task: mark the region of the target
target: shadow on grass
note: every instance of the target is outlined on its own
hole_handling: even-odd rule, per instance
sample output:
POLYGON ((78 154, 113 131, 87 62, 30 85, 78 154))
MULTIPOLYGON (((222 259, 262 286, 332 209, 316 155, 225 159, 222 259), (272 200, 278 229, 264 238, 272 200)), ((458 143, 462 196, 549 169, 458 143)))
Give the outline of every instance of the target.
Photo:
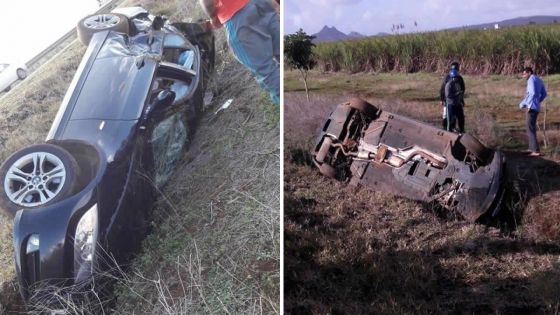
MULTIPOLYGON (((560 264, 551 262, 550 257, 560 256, 560 244, 554 241, 559 235, 545 235, 541 238, 528 238, 518 232, 521 225, 538 226, 543 224, 526 223, 528 212, 533 212, 534 200, 546 193, 560 191, 560 167, 557 163, 541 158, 532 158, 518 152, 506 152, 508 177, 502 210, 497 217, 484 223, 486 227, 458 223, 447 214, 420 207, 423 214, 411 216, 406 214, 412 203, 403 208, 402 217, 396 213, 401 210, 381 210, 394 204, 383 205, 383 198, 376 204, 361 205, 362 196, 368 193, 367 189, 356 191, 357 195, 349 195, 352 191, 326 193, 327 190, 340 190, 327 180, 319 182, 311 170, 311 155, 305 150, 290 147, 286 152, 289 167, 288 184, 284 205, 285 273, 285 314, 393 314, 408 313, 423 314, 444 313, 479 314, 493 313, 506 314, 532 314, 555 313, 560 306, 560 264), (362 216, 349 215, 361 211, 362 216)), ((558 222, 560 218, 540 214, 540 220, 558 222)), ((555 203, 545 209, 552 214, 557 207, 555 203)))
MULTIPOLYGON (((526 153, 515 151, 505 151, 507 160, 506 163, 507 176, 505 186, 505 193, 502 208, 496 218, 483 218, 481 223, 485 223, 491 226, 499 227, 505 233, 513 232, 518 226, 522 225, 526 222, 527 210, 533 199, 540 198, 547 193, 560 191, 560 164, 544 158, 536 157, 529 157, 526 153)), ((557 221, 560 217, 553 208, 548 209, 541 209, 540 219, 557 221)), ((560 235, 543 235, 550 239, 558 239, 560 235)))
POLYGON ((481 263, 479 268, 488 267, 486 271, 479 270, 480 275, 472 277, 469 262, 488 260, 507 260, 511 256, 526 254, 545 256, 560 254, 560 245, 552 242, 537 243, 510 239, 489 240, 484 235, 467 241, 449 241, 437 246, 426 246, 416 249, 409 247, 399 248, 382 244, 390 239, 397 244, 405 240, 403 231, 395 230, 383 239, 366 235, 363 231, 355 231, 329 215, 320 212, 321 204, 312 199, 287 197, 285 204, 285 291, 285 314, 385 314, 412 313, 428 314, 437 313, 486 313, 523 314, 546 313, 559 306, 560 290, 560 269, 558 264, 545 271, 536 272, 527 276, 510 272, 507 277, 495 277, 502 267, 481 263))

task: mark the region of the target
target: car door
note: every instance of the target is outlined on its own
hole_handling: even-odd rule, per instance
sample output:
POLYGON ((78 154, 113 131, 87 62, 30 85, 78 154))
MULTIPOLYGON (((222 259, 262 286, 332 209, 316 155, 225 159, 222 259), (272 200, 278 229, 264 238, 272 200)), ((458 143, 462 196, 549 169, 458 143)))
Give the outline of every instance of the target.
POLYGON ((153 176, 157 187, 163 186, 170 176, 192 138, 199 113, 198 109, 202 101, 197 96, 201 93, 198 87, 199 79, 197 71, 177 64, 162 62, 158 70, 152 86, 152 92, 150 98, 150 106, 154 106, 149 116, 150 126, 148 138, 153 158, 153 176))

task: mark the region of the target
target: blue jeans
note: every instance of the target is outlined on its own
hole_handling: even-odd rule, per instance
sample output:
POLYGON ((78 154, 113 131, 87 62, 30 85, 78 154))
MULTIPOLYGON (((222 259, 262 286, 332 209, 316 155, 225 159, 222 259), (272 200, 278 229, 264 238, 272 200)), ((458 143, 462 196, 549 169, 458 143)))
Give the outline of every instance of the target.
POLYGON ((240 10, 229 20, 224 25, 228 39, 228 43, 236 58, 252 72, 260 86, 269 92, 273 103, 279 106, 280 100, 280 22, 279 17, 269 0, 250 0, 248 4, 240 10))
POLYGON ((536 133, 537 127, 536 125, 537 119, 539 112, 534 110, 528 110, 530 111, 526 113, 526 119, 527 133, 529 145, 529 150, 535 152, 539 152, 539 145, 537 139, 536 133))

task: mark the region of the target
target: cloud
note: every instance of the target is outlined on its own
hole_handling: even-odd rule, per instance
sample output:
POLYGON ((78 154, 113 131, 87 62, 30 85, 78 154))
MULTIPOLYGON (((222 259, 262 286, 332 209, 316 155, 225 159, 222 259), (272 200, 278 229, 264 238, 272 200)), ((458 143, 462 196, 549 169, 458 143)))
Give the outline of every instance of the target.
POLYGON ((302 19, 301 15, 297 14, 289 17, 292 21, 292 25, 297 26, 301 26, 302 24, 302 19))
POLYGON ((341 19, 341 18, 345 16, 344 15, 341 9, 340 8, 336 7, 334 12, 335 20, 337 21, 341 19))

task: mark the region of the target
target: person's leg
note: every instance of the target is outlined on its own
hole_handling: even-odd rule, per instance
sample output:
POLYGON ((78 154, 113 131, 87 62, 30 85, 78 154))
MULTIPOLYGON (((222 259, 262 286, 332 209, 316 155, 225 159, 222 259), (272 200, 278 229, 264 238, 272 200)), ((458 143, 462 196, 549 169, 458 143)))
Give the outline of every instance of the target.
POLYGON ((526 119, 527 131, 529 146, 529 150, 533 152, 539 152, 539 147, 536 135, 536 124, 538 113, 538 112, 532 110, 527 113, 526 114, 526 119))
POLYGON ((235 14, 229 21, 224 24, 228 37, 228 43, 237 59, 251 71, 255 76, 259 84, 270 93, 272 101, 279 106, 280 88, 280 74, 279 63, 274 59, 273 44, 273 38, 268 32, 268 25, 271 17, 260 8, 256 6, 253 0, 247 4, 244 8, 235 14))
POLYGON ((264 24, 266 27, 268 33, 271 37, 272 41, 272 49, 274 58, 280 63, 280 21, 279 16, 271 0, 252 0, 255 4, 259 11, 259 13, 263 18, 264 24))
POLYGON ((465 120, 463 106, 461 105, 457 105, 456 114, 458 125, 459 131, 460 133, 464 133, 465 131, 465 120))
POLYGON ((447 121, 447 128, 445 128, 449 131, 454 131, 456 123, 457 118, 456 111, 456 106, 452 105, 447 105, 447 121))

